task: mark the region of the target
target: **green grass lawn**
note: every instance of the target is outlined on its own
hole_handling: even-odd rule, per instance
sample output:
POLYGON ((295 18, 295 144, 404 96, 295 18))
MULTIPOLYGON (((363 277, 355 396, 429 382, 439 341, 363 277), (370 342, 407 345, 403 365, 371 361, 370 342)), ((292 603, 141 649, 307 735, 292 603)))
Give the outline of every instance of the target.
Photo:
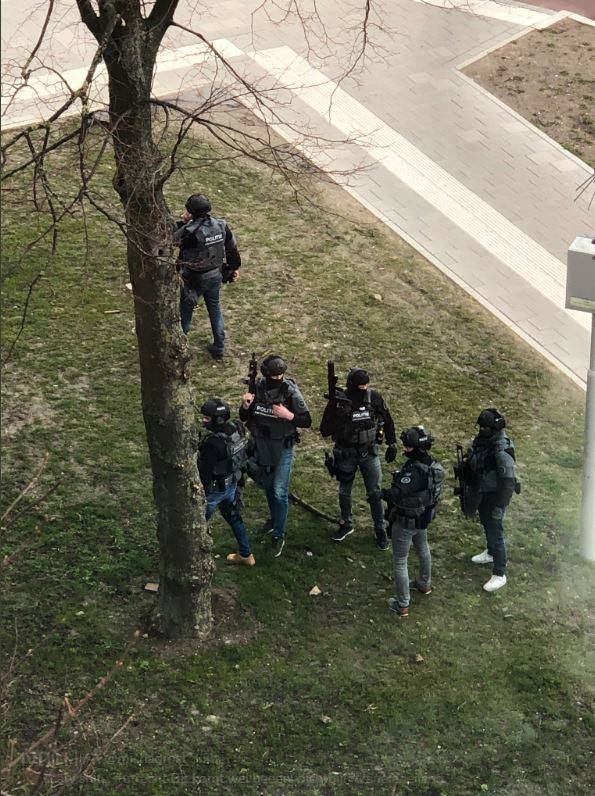
MULTIPOLYGON (((191 340, 196 400, 215 393, 238 405, 250 352, 285 354, 318 423, 324 404, 326 359, 333 357, 342 376, 354 365, 366 366, 391 407, 399 429, 423 421, 436 436, 435 454, 450 468, 455 442, 470 438, 479 409, 493 404, 506 413, 517 448, 524 494, 514 499, 508 519, 509 584, 493 596, 481 591, 489 572, 468 561, 484 544, 478 524, 461 519, 450 487, 431 531, 435 590, 430 598, 414 595, 409 620, 398 620, 389 610, 391 556, 376 550, 362 483, 356 482, 356 533, 340 545, 329 542, 330 526, 292 507, 284 555, 274 560, 255 531, 256 568, 238 571, 222 564, 233 539, 220 517, 214 523, 218 625, 212 640, 203 645, 144 638, 118 675, 63 737, 69 749, 62 769, 72 774, 83 754, 114 733, 132 712, 136 716, 89 778, 70 790, 87 794, 477 794, 591 793, 593 651, 589 643, 592 569, 579 559, 577 535, 584 395, 416 254, 332 186, 318 197, 326 209, 296 208, 289 187, 265 171, 237 160, 200 171, 191 165, 168 184, 169 205, 181 208, 188 193, 203 189, 234 228, 245 263, 239 282, 223 290, 230 356, 214 364, 203 349, 209 338, 205 308, 196 311, 191 340), (315 584, 323 594, 308 596, 315 584)), ((88 256, 81 213, 68 216, 53 259, 43 243, 22 259, 18 254, 42 221, 33 211, 27 181, 15 179, 5 201, 3 332, 4 353, 18 329, 28 282, 43 265, 22 337, 4 373, 4 505, 17 495, 47 451, 51 455, 44 486, 63 473, 64 483, 42 508, 12 529, 0 552, 10 552, 42 521, 46 531, 4 578, 1 641, 4 661, 33 647, 10 688, 2 741, 23 748, 51 723, 64 691, 75 702, 110 668, 153 600, 141 587, 157 575, 157 550, 150 473, 141 415, 136 343, 123 240, 102 216, 87 214, 88 256)), ((328 512, 337 513, 336 487, 322 466, 324 443, 314 430, 306 432, 297 453, 293 490, 328 512)), ((264 496, 250 484, 245 515, 250 530, 265 519, 264 496)), ((100 189, 116 209, 109 182, 113 171, 109 159, 100 174, 100 189)), ((62 158, 57 192, 72 192, 68 158, 62 158)), ((193 141, 193 154, 208 160, 206 145, 193 141)))

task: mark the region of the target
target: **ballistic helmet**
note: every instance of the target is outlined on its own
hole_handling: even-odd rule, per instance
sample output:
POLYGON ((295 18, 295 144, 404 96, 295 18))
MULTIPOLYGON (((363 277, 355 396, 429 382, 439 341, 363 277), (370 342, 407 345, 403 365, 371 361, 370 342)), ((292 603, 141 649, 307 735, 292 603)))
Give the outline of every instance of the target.
POLYGON ((287 369, 287 365, 283 358, 277 355, 268 355, 262 362, 260 366, 260 372, 265 377, 278 376, 284 374, 287 369))
POLYGON ((368 373, 364 369, 358 368, 354 368, 349 371, 346 381, 347 388, 352 388, 369 384, 370 379, 368 373))
POLYGON ((497 409, 492 407, 483 410, 477 418, 476 425, 495 430, 500 430, 506 427, 506 419, 497 409))
POLYGON ((434 437, 421 425, 413 426, 403 431, 400 436, 402 442, 405 447, 414 448, 422 450, 429 450, 434 442, 434 437))
POLYGON ((192 194, 187 200, 185 204, 186 210, 195 218, 209 214, 212 208, 211 204, 208 198, 201 194, 192 194))
POLYGON ((230 419, 231 413, 229 404, 220 398, 216 397, 211 397, 202 405, 200 411, 203 416, 210 418, 209 423, 204 425, 211 427, 221 426, 230 419))

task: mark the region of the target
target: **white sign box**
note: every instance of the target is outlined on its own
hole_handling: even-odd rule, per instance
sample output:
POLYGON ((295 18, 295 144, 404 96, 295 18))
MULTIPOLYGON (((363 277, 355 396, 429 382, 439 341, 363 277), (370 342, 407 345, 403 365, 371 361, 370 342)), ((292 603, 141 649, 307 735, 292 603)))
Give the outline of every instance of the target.
POLYGON ((568 250, 567 259, 566 307, 572 309, 595 313, 595 235, 593 236, 580 236, 575 239, 568 250))

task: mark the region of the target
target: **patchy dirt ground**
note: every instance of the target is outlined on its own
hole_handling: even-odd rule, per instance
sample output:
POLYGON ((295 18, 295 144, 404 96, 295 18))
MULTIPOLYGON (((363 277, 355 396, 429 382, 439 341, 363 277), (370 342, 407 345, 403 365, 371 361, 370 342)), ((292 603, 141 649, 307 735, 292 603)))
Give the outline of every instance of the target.
POLYGON ((543 31, 535 31, 510 43, 468 67, 465 73, 569 150, 595 168, 595 28, 575 21, 565 20, 543 31))

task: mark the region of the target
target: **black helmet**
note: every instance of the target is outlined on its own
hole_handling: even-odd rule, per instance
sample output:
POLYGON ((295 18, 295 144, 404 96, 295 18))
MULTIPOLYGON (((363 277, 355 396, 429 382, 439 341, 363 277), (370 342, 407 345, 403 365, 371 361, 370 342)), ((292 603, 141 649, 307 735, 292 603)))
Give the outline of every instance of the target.
POLYGON ((229 420, 231 413, 229 404, 220 398, 216 397, 211 397, 202 405, 200 411, 203 416, 210 418, 210 422, 204 425, 213 426, 220 426, 229 420))
POLYGON ((506 427, 506 421, 504 416, 495 408, 491 407, 483 410, 477 418, 476 425, 495 430, 500 430, 506 427))
POLYGON ((351 388, 365 385, 369 384, 370 379, 368 373, 364 369, 358 368, 354 368, 349 371, 346 381, 347 388, 351 388))
POLYGON ((212 208, 211 204, 208 198, 201 194, 192 194, 187 200, 185 204, 186 210, 195 218, 209 214, 212 208))
POLYGON ((413 426, 403 431, 400 436, 401 441, 405 447, 415 448, 423 450, 429 450, 434 442, 434 437, 421 425, 413 426))
POLYGON ((264 377, 268 377, 281 375, 287 371, 287 365, 283 358, 277 355, 268 355, 263 361, 260 366, 260 372, 264 377))

